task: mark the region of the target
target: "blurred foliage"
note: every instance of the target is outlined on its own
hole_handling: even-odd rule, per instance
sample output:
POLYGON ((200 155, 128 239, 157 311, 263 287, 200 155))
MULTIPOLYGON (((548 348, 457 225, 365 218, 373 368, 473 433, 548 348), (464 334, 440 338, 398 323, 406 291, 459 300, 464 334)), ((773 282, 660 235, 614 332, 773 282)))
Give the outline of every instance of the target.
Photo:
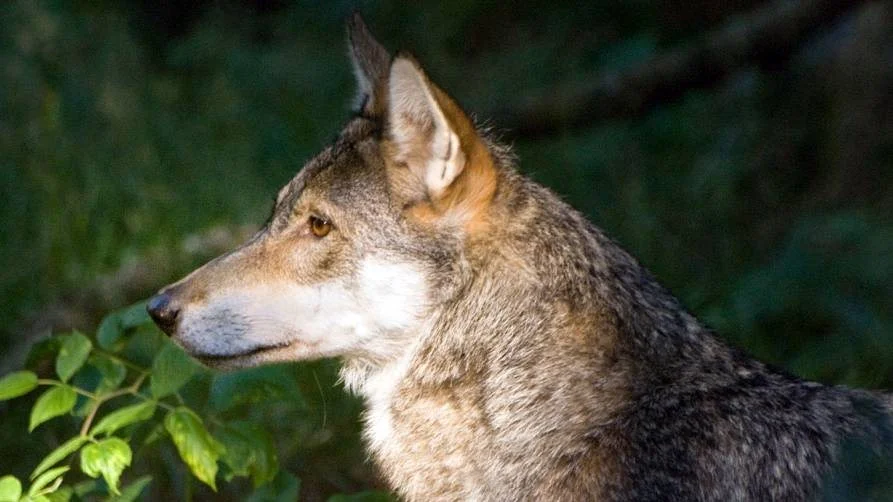
MULTIPOLYGON (((335 134, 347 114, 353 86, 343 38, 343 19, 357 4, 350 2, 257 2, 229 0, 190 2, 69 2, 17 0, 5 3, 0 12, 0 335, 2 373, 21 366, 20 350, 38 341, 41 327, 95 329, 100 309, 132 303, 210 256, 183 252, 190 238, 217 226, 260 225, 278 188, 335 134), (105 288, 103 280, 150 256, 150 280, 122 290, 105 288), (54 306, 72 302, 96 287, 104 291, 103 302, 77 318, 54 318, 54 306)), ((535 141, 512 137, 522 170, 558 192, 621 242, 725 339, 802 377, 866 387, 893 388, 893 74, 893 7, 876 1, 840 20, 775 68, 745 68, 713 90, 690 92, 683 101, 658 108, 642 119, 613 121, 535 141)), ((557 85, 631 67, 759 2, 746 0, 723 3, 670 1, 538 2, 360 2, 368 23, 386 46, 415 51, 434 79, 480 117, 521 95, 544 93, 557 85)), ((260 408, 222 394, 204 397, 236 419, 262 424, 274 439, 281 467, 297 477, 275 479, 276 493, 297 492, 307 501, 378 486, 357 439, 360 403, 337 387, 335 361, 272 367, 282 389, 252 372, 217 377, 214 384, 230 390, 246 386, 278 392, 277 402, 260 408)), ((26 479, 30 468, 71 434, 74 418, 57 419, 26 435, 31 396, 25 405, 0 404, 0 471, 26 479)), ((125 485, 148 473, 154 479, 145 490, 153 499, 212 496, 190 482, 171 446, 134 456, 125 485)), ((249 491, 235 480, 234 499, 249 491)), ((43 377, 55 369, 35 367, 43 377)), ((149 345, 133 353, 153 354, 149 345)))

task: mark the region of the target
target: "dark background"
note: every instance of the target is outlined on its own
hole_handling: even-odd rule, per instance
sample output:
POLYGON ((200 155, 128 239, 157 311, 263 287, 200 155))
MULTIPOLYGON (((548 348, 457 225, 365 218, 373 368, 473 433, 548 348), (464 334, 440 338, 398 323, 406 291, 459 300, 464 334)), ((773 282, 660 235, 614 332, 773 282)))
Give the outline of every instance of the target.
MULTIPOLYGON (((75 2, 18 0, 0 6, 0 374, 20 367, 31 344, 51 331, 75 327, 90 333, 103 313, 134 302, 245 238, 264 221, 277 189, 336 134, 348 114, 354 86, 344 38, 344 18, 357 7, 386 48, 414 52, 436 82, 515 147, 522 171, 555 190, 630 250, 698 316, 731 343, 800 376, 821 382, 893 389, 893 5, 890 1, 612 0, 597 2, 456 2, 114 1, 75 2)), ((303 498, 313 500, 377 485, 356 439, 358 401, 344 395, 335 381, 335 361, 284 367, 301 385, 302 399, 269 419, 283 466, 301 478, 303 498)), ((0 473, 26 473, 59 440, 51 428, 26 436, 27 404, 0 403, 0 473)), ((153 498, 184 489, 177 461, 162 452, 131 469, 154 473, 153 498)))

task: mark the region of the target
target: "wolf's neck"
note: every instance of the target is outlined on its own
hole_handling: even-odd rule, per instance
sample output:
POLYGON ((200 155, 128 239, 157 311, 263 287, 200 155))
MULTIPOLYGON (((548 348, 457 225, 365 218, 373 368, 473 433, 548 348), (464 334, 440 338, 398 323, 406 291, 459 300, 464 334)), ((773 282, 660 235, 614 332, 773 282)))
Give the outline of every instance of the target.
POLYGON ((348 358, 343 360, 340 372, 340 377, 347 390, 354 394, 367 398, 373 395, 379 395, 384 387, 393 387, 400 378, 392 378, 405 373, 399 369, 404 367, 411 357, 411 351, 409 350, 389 361, 373 361, 357 358, 348 358))
MULTIPOLYGON (((503 202, 512 211, 505 211, 505 233, 497 252, 502 264, 490 269, 509 273, 510 277, 492 278, 489 282, 506 284, 508 291, 498 291, 491 303, 495 306, 512 306, 540 309, 544 314, 570 315, 572 319, 593 319, 590 329, 604 333, 614 331, 617 347, 647 366, 657 362, 664 368, 700 359, 727 358, 728 351, 639 263, 600 229, 594 226, 581 214, 566 204, 546 188, 525 180, 511 193, 516 199, 503 202), (518 294, 536 295, 539 299, 531 305, 517 299, 518 294), (566 308, 570 314, 561 314, 566 308)), ((530 315, 520 311, 504 316, 522 319, 530 315)), ((574 329, 578 332, 586 328, 578 323, 574 329)))
MULTIPOLYGON (((417 351, 421 341, 431 329, 431 319, 422 322, 407 333, 403 333, 398 337, 394 337, 395 342, 388 345, 388 349, 375 354, 367 352, 349 355, 342 357, 342 366, 340 372, 340 377, 347 390, 368 400, 373 395, 381 395, 383 389, 394 387, 401 378, 397 378, 405 374, 405 370, 417 351)), ((381 334, 382 338, 387 338, 388 334, 381 334)))

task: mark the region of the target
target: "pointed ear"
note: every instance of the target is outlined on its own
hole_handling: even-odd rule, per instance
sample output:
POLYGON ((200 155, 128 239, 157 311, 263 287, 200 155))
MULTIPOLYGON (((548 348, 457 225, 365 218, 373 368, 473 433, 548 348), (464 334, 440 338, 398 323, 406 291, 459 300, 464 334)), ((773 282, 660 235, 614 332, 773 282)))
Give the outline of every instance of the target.
POLYGON ((489 204, 495 191, 496 173, 492 158, 470 119, 452 99, 429 80, 416 61, 409 55, 398 55, 392 63, 388 79, 387 124, 388 153, 395 164, 406 166, 422 184, 429 204, 427 211, 435 216, 458 215, 465 222, 476 219, 489 204))
POLYGON ((357 95, 354 107, 362 114, 373 117, 383 114, 385 93, 384 87, 390 66, 391 56, 383 46, 373 37, 359 13, 355 12, 348 21, 347 28, 350 55, 358 87, 357 95))

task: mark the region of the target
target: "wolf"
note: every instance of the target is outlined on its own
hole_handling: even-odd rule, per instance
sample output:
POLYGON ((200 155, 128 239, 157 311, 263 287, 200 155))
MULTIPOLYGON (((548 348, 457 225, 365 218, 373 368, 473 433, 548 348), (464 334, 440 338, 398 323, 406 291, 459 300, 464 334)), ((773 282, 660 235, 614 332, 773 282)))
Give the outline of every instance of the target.
POLYGON ((365 399, 364 434, 372 457, 394 490, 406 500, 538 500, 561 501, 600 500, 804 501, 820 498, 849 444, 863 445, 870 456, 890 452, 893 400, 884 394, 807 382, 771 368, 726 345, 697 320, 629 254, 555 194, 518 173, 510 150, 490 139, 446 92, 432 82, 413 55, 401 52, 392 56, 371 34, 358 15, 347 22, 350 53, 359 89, 355 112, 334 142, 311 160, 278 193, 272 215, 260 231, 243 246, 204 265, 151 298, 147 307, 156 324, 193 356, 212 368, 231 369, 277 362, 340 357, 345 386, 365 399))

